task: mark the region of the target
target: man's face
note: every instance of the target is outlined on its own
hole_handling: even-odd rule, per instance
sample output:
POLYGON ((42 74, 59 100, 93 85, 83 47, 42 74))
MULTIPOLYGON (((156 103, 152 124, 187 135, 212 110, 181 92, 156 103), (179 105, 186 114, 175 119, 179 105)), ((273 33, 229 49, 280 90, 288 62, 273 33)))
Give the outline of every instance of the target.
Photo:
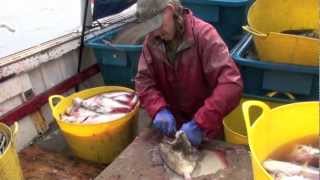
POLYGON ((163 15, 163 22, 161 27, 155 30, 155 32, 161 39, 165 41, 169 41, 174 39, 176 30, 175 28, 174 13, 175 8, 172 6, 170 5, 164 10, 163 15))

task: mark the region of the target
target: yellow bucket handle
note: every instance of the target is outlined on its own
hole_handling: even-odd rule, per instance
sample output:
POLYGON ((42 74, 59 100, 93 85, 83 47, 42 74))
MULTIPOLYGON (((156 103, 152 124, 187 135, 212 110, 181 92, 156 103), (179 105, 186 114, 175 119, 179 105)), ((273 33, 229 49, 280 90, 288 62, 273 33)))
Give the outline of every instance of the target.
POLYGON ((263 102, 259 101, 254 101, 255 100, 251 101, 247 101, 242 104, 242 109, 244 117, 246 127, 248 136, 249 137, 251 132, 252 126, 251 122, 255 122, 251 120, 250 119, 250 111, 251 107, 257 107, 261 108, 262 112, 260 116, 258 118, 262 116, 267 112, 271 110, 269 106, 263 102))
POLYGON ((55 99, 59 99, 59 102, 63 100, 64 99, 66 98, 60 95, 52 95, 54 96, 50 96, 48 102, 50 107, 53 113, 55 110, 55 109, 56 104, 55 106, 53 102, 55 101, 53 100, 55 99))
MULTIPOLYGON (((14 136, 11 138, 15 139, 18 132, 19 128, 18 122, 14 122, 14 124, 10 127, 12 136, 14 136)), ((1 125, 9 128, 9 126, 8 126, 4 123, 0 122, 1 125)))
POLYGON ((259 37, 267 37, 267 34, 262 33, 257 31, 258 30, 255 30, 251 27, 247 25, 246 26, 242 26, 243 29, 248 32, 259 37))
POLYGON ((15 123, 11 126, 10 127, 5 124, 0 122, 1 125, 10 129, 11 131, 11 136, 12 134, 11 139, 12 140, 10 140, 15 147, 16 138, 19 128, 18 122, 13 122, 15 123))
POLYGON ((12 134, 12 143, 15 147, 16 144, 16 142, 17 134, 19 129, 19 125, 18 122, 16 122, 11 126, 12 134))
POLYGON ((19 127, 18 122, 15 122, 12 126, 11 128, 13 136, 15 136, 12 138, 16 138, 17 132, 18 134, 19 127))
MULTIPOLYGON (((287 96, 290 100, 296 100, 295 96, 292 94, 288 92, 284 92, 286 93, 281 93, 287 96)), ((275 91, 269 93, 267 93, 266 96, 271 97, 273 97, 277 95, 277 94, 281 94, 279 92, 275 91)))

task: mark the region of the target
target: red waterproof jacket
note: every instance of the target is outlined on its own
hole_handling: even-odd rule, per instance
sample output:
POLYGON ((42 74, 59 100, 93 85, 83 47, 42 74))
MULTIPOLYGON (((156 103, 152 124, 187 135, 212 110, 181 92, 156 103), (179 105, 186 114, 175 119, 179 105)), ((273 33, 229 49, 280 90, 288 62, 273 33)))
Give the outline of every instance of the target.
POLYGON ((139 60, 138 71, 135 81, 136 89, 142 105, 153 119, 160 109, 167 106, 173 113, 176 119, 178 127, 183 123, 194 119, 207 137, 213 138, 221 136, 223 130, 222 119, 238 105, 242 94, 243 86, 239 71, 235 64, 231 58, 227 47, 213 26, 193 16, 191 10, 186 10, 184 15, 185 27, 183 41, 179 47, 177 56, 173 64, 170 64, 166 54, 165 45, 154 34, 150 33, 145 39, 143 51, 139 60))

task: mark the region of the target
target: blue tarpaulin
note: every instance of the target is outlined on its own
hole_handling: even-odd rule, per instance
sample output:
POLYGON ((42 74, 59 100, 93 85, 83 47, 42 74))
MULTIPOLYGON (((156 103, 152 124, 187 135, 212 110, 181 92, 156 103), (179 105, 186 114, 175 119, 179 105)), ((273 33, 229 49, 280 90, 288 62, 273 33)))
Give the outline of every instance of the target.
POLYGON ((94 20, 98 19, 111 15, 121 12, 123 10, 124 10, 129 7, 137 1, 135 0, 95 0, 94 8, 93 17, 94 20))

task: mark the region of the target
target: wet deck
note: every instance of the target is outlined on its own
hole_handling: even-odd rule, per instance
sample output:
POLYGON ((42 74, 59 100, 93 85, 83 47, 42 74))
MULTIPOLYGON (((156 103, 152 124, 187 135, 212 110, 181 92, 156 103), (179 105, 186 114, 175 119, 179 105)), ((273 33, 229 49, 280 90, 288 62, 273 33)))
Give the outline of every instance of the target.
MULTIPOLYGON (((49 131, 44 135, 35 140, 31 145, 24 149, 19 153, 19 157, 25 180, 86 180, 93 179, 99 175, 106 167, 106 165, 104 165, 88 162, 80 159, 73 156, 66 142, 58 129, 57 125, 54 122, 51 126, 49 131)), ((137 133, 149 125, 150 121, 145 111, 141 110, 139 113, 139 119, 137 127, 137 133)))
POLYGON ((97 164, 84 161, 73 156, 64 140, 59 131, 55 130, 49 134, 43 139, 38 140, 33 144, 23 150, 19 153, 20 161, 24 176, 25 180, 86 180, 93 179, 100 174, 102 170, 107 166, 105 165, 97 164))
POLYGON ((104 165, 95 164, 86 162, 70 156, 63 154, 51 152, 43 149, 37 145, 32 145, 20 153, 20 159, 23 172, 25 180, 83 180, 92 179, 96 177, 105 167, 104 165))

